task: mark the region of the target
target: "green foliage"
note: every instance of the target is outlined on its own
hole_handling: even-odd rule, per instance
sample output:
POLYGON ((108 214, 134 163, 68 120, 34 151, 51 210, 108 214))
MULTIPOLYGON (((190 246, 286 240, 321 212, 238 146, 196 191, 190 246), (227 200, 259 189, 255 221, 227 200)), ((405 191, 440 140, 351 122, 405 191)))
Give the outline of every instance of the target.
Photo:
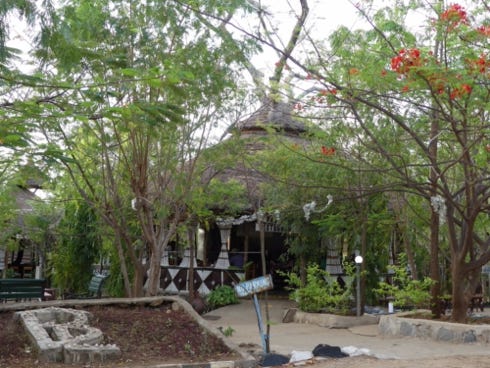
POLYGON ((36 244, 42 252, 46 252, 50 250, 55 241, 55 236, 56 226, 61 216, 61 211, 49 201, 38 200, 36 201, 32 201, 32 212, 26 213, 24 216, 24 222, 26 226, 27 237, 36 244))
POLYGON ((52 256, 52 263, 53 271, 52 275, 54 284, 63 291, 66 291, 78 293, 85 292, 92 276, 92 266, 100 252, 100 238, 98 230, 99 223, 94 213, 83 200, 79 205, 74 203, 67 206, 65 216, 60 225, 60 240, 52 256))
POLYGON ((15 270, 11 268, 7 269, 5 271, 6 278, 14 278, 15 276, 15 270))
POLYGON ((225 336, 227 337, 231 337, 232 335, 235 331, 231 326, 229 326, 222 331, 225 336))
POLYGON ((430 299, 431 301, 430 289, 434 282, 431 278, 425 277, 421 280, 413 280, 407 270, 407 263, 405 254, 400 254, 400 265, 394 266, 390 266, 389 268, 394 271, 393 284, 390 284, 384 281, 379 283, 379 288, 375 289, 375 293, 383 298, 392 297, 394 306, 404 308, 430 308, 430 299))
MULTIPOLYGON (((300 310, 308 312, 326 312, 340 314, 347 314, 350 308, 352 289, 351 285, 347 285, 344 290, 337 281, 332 279, 328 272, 321 270, 317 264, 312 264, 307 267, 307 284, 302 288, 300 278, 297 274, 292 272, 285 275, 287 277, 286 281, 292 291, 290 298, 298 303, 300 310)), ((349 268, 349 272, 353 272, 353 268, 349 268)))
POLYGON ((207 295, 207 302, 211 309, 219 308, 227 305, 236 304, 239 302, 237 297, 233 288, 227 285, 222 285, 217 287, 213 290, 207 295))
POLYGON ((105 283, 105 288, 109 295, 116 297, 125 297, 124 281, 120 271, 121 266, 119 262, 119 259, 115 253, 115 251, 111 251, 110 263, 109 276, 105 283))
POLYGON ((204 187, 197 187, 192 193, 192 198, 188 201, 188 205, 193 212, 198 215, 200 219, 204 220, 212 217, 218 213, 223 217, 234 216, 247 207, 246 195, 244 185, 236 180, 231 179, 226 182, 214 178, 204 187))
POLYGON ((3 187, 0 192, 0 241, 2 245, 6 245, 8 250, 12 250, 16 248, 16 242, 13 240, 16 234, 20 232, 21 230, 18 224, 17 218, 18 216, 17 210, 17 206, 15 202, 15 196, 13 193, 12 188, 7 188, 3 187))

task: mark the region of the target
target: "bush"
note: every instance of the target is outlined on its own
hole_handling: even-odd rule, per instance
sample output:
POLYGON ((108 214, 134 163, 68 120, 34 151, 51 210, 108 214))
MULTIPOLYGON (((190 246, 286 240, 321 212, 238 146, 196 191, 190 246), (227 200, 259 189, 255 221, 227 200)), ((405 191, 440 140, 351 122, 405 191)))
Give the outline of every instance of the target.
POLYGON ((343 289, 337 281, 332 279, 328 272, 320 269, 318 265, 314 264, 307 267, 307 282, 303 288, 301 285, 300 277, 294 273, 289 273, 285 274, 288 287, 292 291, 289 298, 296 301, 300 310, 307 312, 327 312, 341 314, 347 314, 350 308, 352 289, 351 285, 347 285, 343 289))
POLYGON ((227 305, 236 304, 239 302, 234 290, 232 287, 226 285, 222 285, 217 287, 213 290, 207 295, 207 300, 208 306, 212 309, 220 308, 227 305))
POLYGON ((374 290, 377 295, 382 298, 393 297, 393 306, 401 308, 424 308, 429 309, 431 300, 430 289, 434 282, 431 278, 425 277, 421 280, 413 280, 408 272, 406 258, 404 254, 401 254, 400 259, 400 265, 396 266, 390 266, 389 269, 393 270, 394 274, 393 279, 393 285, 383 281, 379 283, 379 288, 374 290))

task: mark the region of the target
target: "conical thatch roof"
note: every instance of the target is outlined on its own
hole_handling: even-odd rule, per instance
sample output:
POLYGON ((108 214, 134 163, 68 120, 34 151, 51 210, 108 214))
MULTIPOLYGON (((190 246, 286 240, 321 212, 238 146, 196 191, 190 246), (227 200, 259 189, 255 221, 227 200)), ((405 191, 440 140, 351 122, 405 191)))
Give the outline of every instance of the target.
MULTIPOLYGON (((303 140, 302 136, 307 130, 306 125, 299 121, 294 119, 293 105, 282 102, 275 102, 269 98, 256 111, 247 118, 235 124, 233 128, 234 139, 238 138, 242 141, 244 149, 247 154, 252 154, 262 151, 267 150, 269 146, 263 138, 268 135, 271 129, 279 134, 279 136, 295 143, 298 143, 303 140)), ((249 204, 249 208, 243 208, 244 212, 253 212, 254 208, 259 207, 262 200, 262 195, 260 192, 260 185, 269 179, 266 173, 260 172, 254 168, 248 167, 246 155, 238 157, 232 166, 220 170, 218 174, 213 173, 212 176, 226 183, 231 180, 235 180, 243 185, 246 191, 249 204)))
POLYGON ((266 131, 267 128, 271 128, 289 135, 299 135, 306 132, 306 126, 302 123, 294 119, 293 108, 291 104, 283 102, 276 102, 271 99, 267 99, 250 117, 237 123, 235 127, 241 134, 251 132, 266 131))

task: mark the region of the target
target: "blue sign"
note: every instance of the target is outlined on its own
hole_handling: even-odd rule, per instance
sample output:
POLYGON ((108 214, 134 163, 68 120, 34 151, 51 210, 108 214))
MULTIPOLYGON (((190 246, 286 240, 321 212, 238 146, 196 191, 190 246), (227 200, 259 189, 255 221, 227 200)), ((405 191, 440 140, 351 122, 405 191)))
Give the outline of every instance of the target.
POLYGON ((254 294, 264 291, 269 290, 273 288, 273 284, 271 274, 242 282, 234 286, 235 291, 238 297, 243 297, 254 294))

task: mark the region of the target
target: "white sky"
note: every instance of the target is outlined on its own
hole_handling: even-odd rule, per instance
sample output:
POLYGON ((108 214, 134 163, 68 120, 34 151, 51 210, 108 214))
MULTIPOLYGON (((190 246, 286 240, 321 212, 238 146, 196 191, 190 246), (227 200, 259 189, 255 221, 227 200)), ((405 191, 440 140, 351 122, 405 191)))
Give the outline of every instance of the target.
MULTIPOLYGON (((344 25, 351 29, 367 27, 366 23, 360 19, 354 4, 359 4, 363 6, 368 2, 365 0, 308 0, 310 10, 308 18, 307 27, 312 33, 312 35, 316 40, 328 37, 330 33, 341 25, 344 25)), ((261 4, 269 9, 276 22, 277 32, 285 43, 288 39, 295 21, 295 14, 299 14, 300 8, 300 0, 253 0, 261 4)), ((8 44, 12 47, 23 49, 29 49, 31 41, 30 36, 25 34, 25 28, 19 23, 17 19, 12 19, 11 40, 8 44)), ((400 1, 390 0, 374 0, 374 6, 379 8, 400 1)), ((472 0, 455 0, 448 3, 458 3, 468 9, 472 0)), ((416 26, 420 26, 420 21, 423 17, 415 15, 409 22, 416 26)), ((264 50, 266 55, 261 58, 270 61, 269 57, 273 57, 277 59, 275 53, 271 54, 269 50, 264 50)), ((253 18, 248 24, 255 25, 258 21, 253 18)), ((407 2, 407 0, 403 0, 400 2, 407 2)), ((270 68, 272 70, 274 62, 270 68)))
MULTIPOLYGON (((308 16, 307 27, 312 33, 315 39, 327 38, 330 33, 341 25, 345 25, 349 28, 360 28, 362 24, 356 12, 356 8, 347 0, 312 0, 308 1, 310 10, 308 16)), ((262 0, 259 2, 269 8, 274 17, 277 22, 278 32, 284 44, 288 41, 297 15, 299 15, 300 9, 299 0, 262 0)), ((259 55, 252 60, 266 76, 271 76, 275 63, 279 58, 277 54, 265 46, 263 55, 259 55)), ((281 44, 277 43, 278 47, 281 44)))
MULTIPOLYGON (((309 27, 317 29, 314 35, 320 37, 324 33, 326 35, 342 24, 352 28, 357 28, 361 23, 358 19, 355 8, 348 0, 309 0, 310 14, 309 12, 308 23, 309 27)), ((257 0, 262 4, 267 7, 274 16, 279 33, 285 42, 288 38, 294 23, 295 12, 300 12, 299 0, 257 0)), ((15 19, 11 19, 12 27, 10 31, 11 39, 8 43, 9 46, 21 49, 30 49, 31 38, 25 32, 25 28, 22 23, 15 19)), ((252 20, 251 24, 255 23, 252 20)))

